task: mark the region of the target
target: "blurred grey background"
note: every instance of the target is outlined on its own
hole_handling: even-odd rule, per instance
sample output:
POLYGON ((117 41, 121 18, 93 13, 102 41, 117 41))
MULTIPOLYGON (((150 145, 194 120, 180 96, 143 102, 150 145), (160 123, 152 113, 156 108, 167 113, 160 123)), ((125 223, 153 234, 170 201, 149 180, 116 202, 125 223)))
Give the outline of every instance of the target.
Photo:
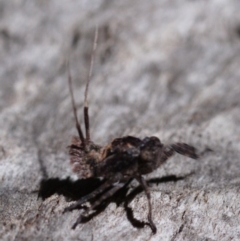
MULTIPOLYGON (((210 241, 240 240, 240 174, 240 127, 240 2, 236 0, 149 0, 120 0, 77 0, 68 1, 60 0, 0 0, 0 240, 149 240, 174 241, 179 240, 210 241), (91 131, 92 139, 101 145, 105 145, 114 138, 126 135, 133 135, 141 138, 152 135, 158 136, 164 143, 182 141, 194 145, 202 155, 197 161, 176 155, 163 166, 147 177, 148 181, 159 177, 161 183, 150 182, 154 217, 159 233, 152 235, 150 228, 140 223, 147 220, 147 201, 143 192, 139 192, 129 204, 127 210, 122 194, 120 205, 113 201, 100 213, 73 231, 71 227, 80 211, 62 214, 63 209, 72 201, 74 187, 80 185, 69 164, 67 149, 72 135, 76 134, 67 81, 66 61, 69 57, 75 96, 81 121, 84 88, 88 72, 95 25, 99 25, 99 37, 93 74, 90 85, 89 96, 91 131), (133 211, 133 219, 140 225, 134 223, 129 216, 128 209, 133 211), (69 197, 63 189, 69 190, 69 197)), ((133 183, 128 191, 134 190, 137 184, 133 183)))

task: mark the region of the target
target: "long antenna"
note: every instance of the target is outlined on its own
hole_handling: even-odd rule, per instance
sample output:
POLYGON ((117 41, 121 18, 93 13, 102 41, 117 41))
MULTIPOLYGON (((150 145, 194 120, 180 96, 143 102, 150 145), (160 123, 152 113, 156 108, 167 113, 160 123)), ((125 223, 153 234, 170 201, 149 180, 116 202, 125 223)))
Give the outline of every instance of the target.
POLYGON ((88 77, 85 90, 84 99, 84 118, 85 124, 86 138, 86 142, 87 144, 90 140, 90 127, 88 111, 88 104, 87 97, 89 85, 90 80, 92 75, 92 71, 94 62, 95 53, 97 45, 98 33, 98 26, 96 26, 94 40, 91 55, 91 59, 89 71, 88 77))
POLYGON ((81 141, 84 148, 85 150, 85 142, 82 130, 81 131, 81 127, 78 120, 77 114, 77 110, 74 97, 73 93, 72 84, 72 79, 70 71, 69 62, 68 60, 67 64, 68 74, 68 79, 70 94, 71 96, 72 106, 74 114, 76 127, 79 135, 79 137, 81 141))

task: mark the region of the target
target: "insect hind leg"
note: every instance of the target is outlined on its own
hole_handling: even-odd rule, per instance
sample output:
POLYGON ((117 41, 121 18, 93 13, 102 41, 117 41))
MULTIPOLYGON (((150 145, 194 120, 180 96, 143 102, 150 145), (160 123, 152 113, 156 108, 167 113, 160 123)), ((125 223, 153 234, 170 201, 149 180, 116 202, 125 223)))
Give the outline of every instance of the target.
POLYGON ((82 197, 75 203, 64 209, 63 213, 70 211, 71 211, 78 208, 79 207, 83 204, 91 199, 92 199, 103 192, 108 188, 115 182, 119 181, 121 178, 121 176, 116 175, 115 177, 105 181, 105 182, 96 189, 90 193, 82 197))
POLYGON ((119 183, 118 185, 114 186, 109 190, 101 196, 100 197, 99 199, 94 202, 91 206, 80 215, 74 224, 73 223, 72 229, 75 229, 78 224, 81 223, 82 219, 87 215, 88 215, 90 211, 94 209, 94 208, 98 206, 106 199, 112 196, 120 189, 126 184, 124 183, 119 183))

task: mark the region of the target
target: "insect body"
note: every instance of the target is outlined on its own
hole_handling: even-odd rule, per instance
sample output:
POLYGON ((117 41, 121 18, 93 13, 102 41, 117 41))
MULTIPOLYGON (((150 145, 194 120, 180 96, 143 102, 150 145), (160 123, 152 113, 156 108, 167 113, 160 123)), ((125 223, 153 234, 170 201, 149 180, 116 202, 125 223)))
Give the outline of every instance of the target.
POLYGON ((153 136, 142 139, 131 136, 127 136, 114 139, 112 142, 105 146, 96 145, 90 138, 87 99, 87 91, 90 78, 93 61, 93 54, 96 46, 97 32, 96 30, 89 77, 86 86, 84 106, 84 116, 86 136, 85 138, 78 121, 76 107, 73 95, 70 73, 69 76, 69 84, 77 130, 78 130, 79 137, 74 136, 69 147, 70 162, 73 168, 73 171, 81 178, 99 177, 104 178, 105 182, 99 187, 91 193, 83 197, 74 204, 66 208, 65 211, 70 211, 78 207, 89 200, 104 192, 96 202, 89 208, 82 213, 72 227, 73 229, 81 222, 83 217, 100 204, 102 201, 111 196, 124 186, 127 183, 133 179, 136 179, 142 187, 148 199, 148 220, 153 233, 156 233, 157 229, 152 219, 152 213, 151 198, 149 189, 143 175, 150 173, 155 170, 165 162, 170 157, 175 153, 187 156, 194 159, 198 158, 195 148, 184 143, 176 143, 165 146, 157 137, 153 136))

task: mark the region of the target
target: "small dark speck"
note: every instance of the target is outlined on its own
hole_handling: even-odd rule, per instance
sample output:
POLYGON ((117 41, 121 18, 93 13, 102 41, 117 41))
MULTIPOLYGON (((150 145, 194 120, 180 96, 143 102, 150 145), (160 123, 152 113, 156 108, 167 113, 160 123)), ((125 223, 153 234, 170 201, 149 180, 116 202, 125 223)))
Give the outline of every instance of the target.
POLYGON ((2 158, 6 156, 6 152, 4 147, 2 146, 0 146, 0 158, 2 158))
POLYGON ((72 44, 71 44, 73 48, 77 48, 76 47, 81 37, 80 33, 76 31, 73 36, 72 40, 72 44))
POLYGON ((1 37, 5 39, 3 40, 9 40, 10 39, 10 35, 7 29, 1 29, 0 32, 1 37))
POLYGON ((235 30, 236 33, 239 38, 240 38, 240 25, 238 25, 235 30))
POLYGON ((222 215, 222 220, 228 223, 230 222, 230 217, 225 214, 222 215))

